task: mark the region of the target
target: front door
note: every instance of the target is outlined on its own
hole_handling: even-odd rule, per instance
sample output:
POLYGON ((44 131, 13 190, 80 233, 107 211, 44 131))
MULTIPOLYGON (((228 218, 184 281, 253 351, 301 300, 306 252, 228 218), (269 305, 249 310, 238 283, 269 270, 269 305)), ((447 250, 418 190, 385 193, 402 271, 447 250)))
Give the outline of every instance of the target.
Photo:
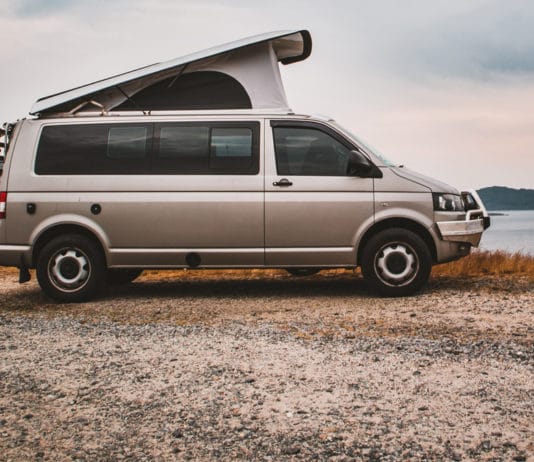
POLYGON ((273 121, 265 126, 266 153, 265 206, 265 226, 266 266, 350 266, 356 263, 355 247, 360 228, 373 221, 373 179, 347 175, 347 169, 350 150, 357 148, 328 126, 314 122, 286 121, 273 121))

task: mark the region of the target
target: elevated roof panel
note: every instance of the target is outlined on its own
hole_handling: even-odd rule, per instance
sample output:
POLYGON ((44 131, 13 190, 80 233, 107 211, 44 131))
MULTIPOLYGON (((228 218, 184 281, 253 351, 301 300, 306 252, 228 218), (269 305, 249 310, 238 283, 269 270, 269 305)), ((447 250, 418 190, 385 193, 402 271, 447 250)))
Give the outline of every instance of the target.
POLYGON ((268 43, 274 52, 275 60, 284 64, 288 64, 304 60, 311 54, 311 36, 307 30, 286 30, 262 34, 221 45, 161 63, 157 63, 116 75, 78 87, 38 99, 31 108, 30 114, 55 113, 54 108, 64 107, 71 102, 75 105, 86 98, 88 100, 99 94, 104 94, 117 90, 124 93, 121 86, 134 87, 137 82, 153 81, 172 75, 173 71, 179 74, 184 69, 191 64, 243 49, 261 44, 268 43))

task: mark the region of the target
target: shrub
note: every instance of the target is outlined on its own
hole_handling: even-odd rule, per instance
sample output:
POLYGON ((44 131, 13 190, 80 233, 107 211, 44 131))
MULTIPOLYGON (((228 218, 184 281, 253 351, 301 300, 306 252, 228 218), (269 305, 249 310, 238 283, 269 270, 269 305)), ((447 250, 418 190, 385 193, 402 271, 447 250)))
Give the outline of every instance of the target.
POLYGON ((528 276, 534 279, 534 256, 527 255, 520 253, 510 253, 503 251, 474 251, 468 256, 456 261, 440 265, 434 267, 433 272, 433 276, 472 276, 491 275, 496 276, 515 275, 528 276))

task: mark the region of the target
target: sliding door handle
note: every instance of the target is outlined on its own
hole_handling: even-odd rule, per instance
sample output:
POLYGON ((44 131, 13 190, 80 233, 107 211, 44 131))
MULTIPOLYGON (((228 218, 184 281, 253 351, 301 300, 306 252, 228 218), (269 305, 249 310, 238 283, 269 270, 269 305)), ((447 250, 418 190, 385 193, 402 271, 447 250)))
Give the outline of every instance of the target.
POLYGON ((294 184, 286 178, 284 178, 278 181, 274 182, 273 181, 273 186, 286 187, 291 186, 294 184))

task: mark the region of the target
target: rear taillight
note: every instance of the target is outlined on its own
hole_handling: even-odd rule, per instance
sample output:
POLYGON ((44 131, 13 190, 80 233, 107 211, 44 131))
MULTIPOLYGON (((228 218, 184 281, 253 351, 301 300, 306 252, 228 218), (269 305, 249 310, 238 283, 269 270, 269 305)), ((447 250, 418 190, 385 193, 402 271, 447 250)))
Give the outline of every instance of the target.
POLYGON ((0 192, 0 219, 5 219, 6 217, 6 210, 7 196, 7 192, 0 192))

